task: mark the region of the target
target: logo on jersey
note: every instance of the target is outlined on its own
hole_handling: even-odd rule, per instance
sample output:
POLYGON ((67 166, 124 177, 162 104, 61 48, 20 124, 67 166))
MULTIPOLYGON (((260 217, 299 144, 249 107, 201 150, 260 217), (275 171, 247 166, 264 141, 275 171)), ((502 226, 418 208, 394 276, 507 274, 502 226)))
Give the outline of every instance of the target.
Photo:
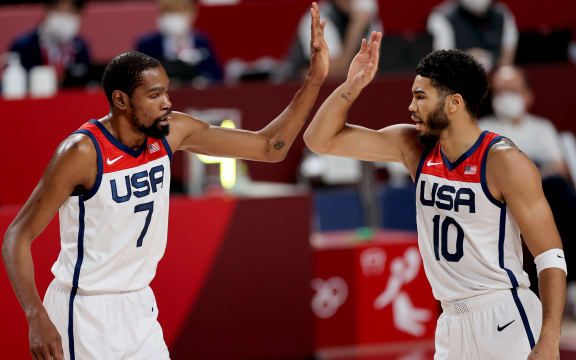
POLYGON ((477 167, 476 165, 472 165, 470 166, 466 166, 465 169, 464 174, 467 175, 473 175, 477 173, 477 167))
POLYGON ((129 201, 132 196, 133 195, 139 198, 145 197, 151 193, 149 192, 156 193, 158 189, 158 185, 163 186, 164 170, 164 165, 159 165, 152 168, 148 171, 147 170, 141 171, 131 175, 125 175, 124 180, 124 184, 117 184, 116 179, 110 180, 112 196, 113 200, 118 203, 129 201))
POLYGON ((153 153, 158 151, 160 150, 160 146, 159 146, 158 142, 154 142, 154 143, 149 145, 149 153, 153 153))
POLYGON ((458 212, 466 207, 470 213, 475 213, 475 194, 472 189, 463 187, 456 190, 454 186, 448 185, 439 186, 439 183, 433 183, 431 190, 427 191, 426 187, 427 183, 424 179, 420 183, 420 201, 423 206, 435 206, 440 209, 445 210, 452 210, 458 212))
POLYGON ((120 156, 112 160, 109 159, 111 158, 107 158, 107 163, 108 165, 112 165, 113 164, 119 160, 124 156, 122 155, 120 155, 120 156))
POLYGON ((444 162, 440 162, 436 163, 432 162, 429 160, 428 159, 427 166, 432 166, 444 164, 442 163, 444 162))

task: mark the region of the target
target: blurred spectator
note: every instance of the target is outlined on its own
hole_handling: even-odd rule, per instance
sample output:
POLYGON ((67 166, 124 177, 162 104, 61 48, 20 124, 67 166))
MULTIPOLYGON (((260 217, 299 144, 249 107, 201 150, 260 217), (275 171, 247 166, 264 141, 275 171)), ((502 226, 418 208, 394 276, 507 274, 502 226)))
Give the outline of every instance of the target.
POLYGON ((514 17, 505 4, 491 0, 449 0, 433 9, 428 19, 427 28, 429 32, 433 37, 433 44, 434 50, 443 49, 458 49, 466 51, 472 55, 489 71, 498 66, 514 64, 515 57, 518 40, 518 31, 514 17))
POLYGON ((158 32, 146 35, 139 39, 137 46, 137 50, 161 61, 166 69, 168 76, 172 79, 184 81, 193 81, 199 84, 221 82, 224 75, 207 36, 194 28, 194 24, 198 14, 197 0, 158 0, 160 14, 157 21, 158 32))
POLYGON ((61 83, 65 85, 84 85, 89 79, 91 61, 87 44, 78 34, 81 23, 81 11, 86 0, 47 0, 46 5, 46 14, 41 22, 35 29, 16 38, 10 47, 10 51, 19 53, 22 65, 27 70, 40 65, 49 65, 55 68, 61 83))
POLYGON ((567 176, 567 170, 562 155, 558 133, 551 121, 531 114, 528 112, 533 103, 533 94, 522 71, 512 66, 505 66, 498 69, 494 74, 492 81, 492 105, 495 115, 479 119, 479 127, 492 131, 509 138, 538 165, 543 177, 554 175, 567 176))
MULTIPOLYGON (((329 77, 345 77, 350 63, 357 51, 362 38, 368 38, 372 31, 382 31, 382 26, 378 16, 378 2, 374 0, 324 0, 319 5, 321 19, 326 20, 325 33, 325 39, 329 49, 331 61, 329 77)), ((295 38, 283 65, 275 76, 280 80, 294 79, 300 77, 303 70, 307 68, 310 49, 310 16, 306 13, 300 20, 295 38)))

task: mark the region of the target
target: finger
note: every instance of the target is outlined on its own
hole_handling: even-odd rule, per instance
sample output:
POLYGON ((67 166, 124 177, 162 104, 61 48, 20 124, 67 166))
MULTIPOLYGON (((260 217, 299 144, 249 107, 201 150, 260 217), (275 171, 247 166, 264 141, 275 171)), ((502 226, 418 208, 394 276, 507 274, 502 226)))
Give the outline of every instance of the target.
POLYGON ((59 338, 58 341, 50 344, 50 353, 52 357, 53 360, 62 360, 64 359, 63 355, 63 351, 61 341, 59 338))
POLYGON ((44 345, 41 349, 38 358, 40 360, 51 360, 51 357, 50 352, 48 346, 44 345))
POLYGON ((360 53, 364 53, 366 50, 367 46, 366 39, 362 39, 361 47, 360 52, 360 53))

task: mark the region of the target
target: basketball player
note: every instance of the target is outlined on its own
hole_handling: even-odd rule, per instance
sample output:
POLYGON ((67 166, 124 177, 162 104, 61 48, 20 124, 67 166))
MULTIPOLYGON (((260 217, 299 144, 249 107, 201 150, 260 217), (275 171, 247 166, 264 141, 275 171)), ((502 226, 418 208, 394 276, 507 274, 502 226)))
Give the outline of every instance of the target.
POLYGON ((347 80, 326 99, 306 131, 304 140, 313 152, 350 157, 367 161, 391 161, 404 163, 416 185, 418 240, 426 274, 436 298, 441 301, 443 312, 437 323, 435 359, 558 359, 562 311, 564 306, 566 265, 561 242, 549 207, 542 192, 540 176, 535 166, 510 140, 477 128, 476 117, 478 106, 488 90, 485 70, 471 57, 459 51, 436 51, 422 59, 417 68, 409 108, 415 125, 400 123, 376 131, 346 123, 348 110, 363 88, 369 84, 376 72, 381 33, 373 33, 368 43, 364 42, 349 69, 347 80), (529 289, 529 280, 522 267, 521 234, 533 255, 538 269, 541 302, 529 289))
POLYGON ((91 120, 62 142, 34 191, 5 234, 3 246, 3 258, 13 287, 28 320, 30 348, 34 359, 170 359, 157 318, 157 309, 153 292, 149 286, 166 247, 170 175, 170 159, 174 151, 183 150, 201 154, 269 162, 281 161, 304 124, 328 71, 328 50, 323 37, 325 21, 321 24, 316 3, 311 8, 312 26, 310 70, 304 83, 284 112, 263 129, 255 132, 214 127, 182 113, 170 112, 171 105, 168 95, 169 81, 163 68, 156 60, 138 52, 130 52, 119 55, 108 64, 103 77, 103 86, 111 107, 110 114, 99 120, 91 120), (59 209, 62 251, 52 268, 55 278, 49 287, 42 303, 35 285, 33 264, 30 249, 31 243, 43 230, 59 209))

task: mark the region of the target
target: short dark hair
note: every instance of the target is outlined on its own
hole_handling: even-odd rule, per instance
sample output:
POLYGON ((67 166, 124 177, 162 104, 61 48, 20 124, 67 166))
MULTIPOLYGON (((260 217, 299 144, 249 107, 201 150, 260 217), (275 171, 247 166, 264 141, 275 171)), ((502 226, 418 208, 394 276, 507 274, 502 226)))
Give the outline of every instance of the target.
POLYGON ((487 93, 488 87, 488 82, 485 69, 470 55, 458 50, 438 50, 429 54, 420 61, 416 69, 416 73, 423 77, 429 78, 435 88, 442 92, 453 94, 457 93, 461 95, 465 101, 468 112, 474 116, 477 116, 480 105, 487 93))
POLYGON ((113 90, 119 90, 127 94, 131 97, 135 89, 142 84, 142 72, 148 69, 162 66, 159 61, 145 54, 135 51, 131 51, 120 54, 109 62, 105 69, 102 80, 102 84, 107 98, 111 106, 113 106, 112 96, 113 90))

